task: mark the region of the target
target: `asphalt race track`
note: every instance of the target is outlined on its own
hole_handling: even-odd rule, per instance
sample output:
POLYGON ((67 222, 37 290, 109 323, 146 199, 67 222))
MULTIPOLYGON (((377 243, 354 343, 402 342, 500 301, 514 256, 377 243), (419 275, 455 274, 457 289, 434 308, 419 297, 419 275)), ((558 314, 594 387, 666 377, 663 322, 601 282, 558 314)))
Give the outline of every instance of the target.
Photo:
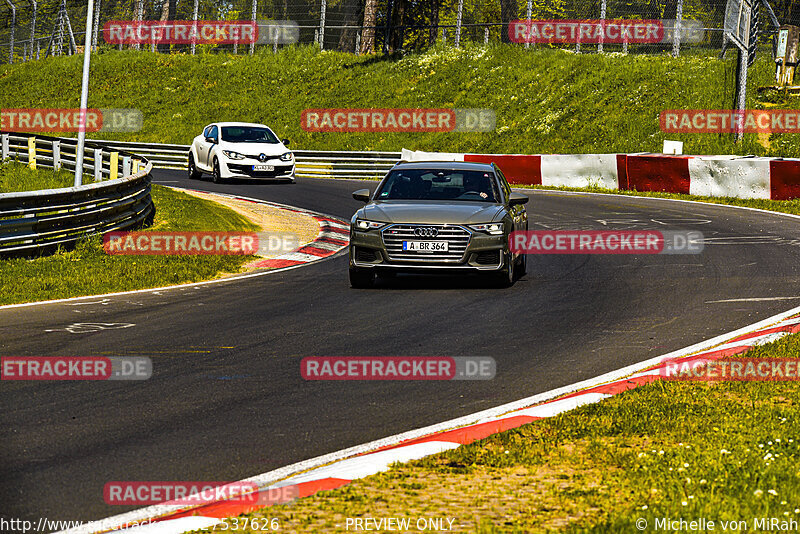
MULTIPOLYGON (((222 284, 15 309, 0 309, 0 356, 52 356, 141 355, 153 358, 154 377, 144 382, 4 382, 0 390, 1 496, 6 516, 25 519, 94 520, 131 509, 103 503, 103 486, 110 481, 233 481, 336 450, 463 415, 582 380, 680 348, 773 315, 799 304, 800 220, 752 211, 651 199, 535 191, 528 205, 531 229, 618 229, 700 230, 708 240, 702 255, 615 256, 557 255, 528 257, 528 274, 509 289, 497 289, 471 277, 451 279, 402 276, 366 291, 349 288, 345 255, 281 273, 222 284), (306 382, 300 377, 299 359, 311 355, 376 356, 407 355, 494 356, 498 373, 493 381, 413 382, 306 382), (77 322, 109 323, 109 328, 89 332, 67 327, 77 322)), ((348 219, 359 206, 349 193, 377 183, 345 180, 299 179, 298 184, 216 184, 188 180, 181 171, 155 171, 155 183, 240 194, 307 208, 348 219)))

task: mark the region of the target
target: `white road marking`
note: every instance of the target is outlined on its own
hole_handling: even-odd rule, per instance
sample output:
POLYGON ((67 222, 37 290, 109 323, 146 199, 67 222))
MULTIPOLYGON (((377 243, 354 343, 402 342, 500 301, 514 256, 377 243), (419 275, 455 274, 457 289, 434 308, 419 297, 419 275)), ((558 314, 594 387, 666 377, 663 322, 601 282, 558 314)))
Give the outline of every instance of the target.
POLYGON ((742 302, 755 302, 778 301, 787 300, 800 299, 800 296, 784 296, 780 297, 763 297, 743 298, 725 299, 709 301, 706 301, 706 303, 719 303, 742 302))

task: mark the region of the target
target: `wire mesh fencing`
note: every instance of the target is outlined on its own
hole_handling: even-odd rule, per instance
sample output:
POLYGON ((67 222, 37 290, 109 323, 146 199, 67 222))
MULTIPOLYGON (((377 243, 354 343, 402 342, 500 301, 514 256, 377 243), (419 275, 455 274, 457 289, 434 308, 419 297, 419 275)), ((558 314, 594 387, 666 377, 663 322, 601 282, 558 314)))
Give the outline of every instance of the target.
MULTIPOLYGON (((252 53, 263 48, 274 50, 293 44, 316 44, 323 49, 355 53, 402 53, 438 45, 459 47, 467 44, 516 43, 527 48, 546 46, 572 49, 576 52, 666 53, 679 55, 693 49, 724 48, 723 21, 728 0, 418 0, 162 0, 95 0, 95 14, 90 28, 93 46, 109 46, 166 53, 252 53), (272 32, 269 38, 198 39, 177 41, 146 39, 135 42, 110 40, 107 25, 115 21, 126 21, 135 25, 179 21, 250 21, 264 34, 265 24, 276 24, 282 28, 291 27, 291 35, 272 32), (653 21, 661 29, 640 39, 634 21, 653 21)), ((53 55, 75 54, 81 51, 86 29, 86 2, 82 0, 0 0, 0 61, 8 63, 34 60, 53 55)), ((763 40, 773 34, 776 20, 789 21, 800 16, 791 0, 771 1, 777 19, 767 10, 760 10, 760 35, 763 40)))

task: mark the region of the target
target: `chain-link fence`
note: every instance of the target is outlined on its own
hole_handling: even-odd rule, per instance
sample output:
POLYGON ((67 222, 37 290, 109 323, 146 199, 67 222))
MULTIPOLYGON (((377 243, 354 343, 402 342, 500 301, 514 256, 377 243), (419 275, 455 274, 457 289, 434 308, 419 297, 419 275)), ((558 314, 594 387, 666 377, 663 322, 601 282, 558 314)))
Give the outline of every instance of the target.
MULTIPOLYGON (((90 29, 95 46, 111 46, 158 51, 164 53, 189 53, 206 52, 253 53, 256 48, 287 46, 284 42, 256 44, 234 42, 222 44, 109 44, 105 42, 103 28, 108 21, 235 21, 292 21, 299 30, 292 39, 301 44, 317 43, 324 49, 358 53, 420 50, 433 45, 460 46, 469 43, 514 42, 526 47, 557 46, 583 52, 670 53, 677 55, 683 50, 698 48, 722 48, 725 44, 722 29, 727 0, 344 0, 95 0, 96 16, 90 29), (663 31, 658 39, 604 40, 575 38, 556 43, 543 43, 530 36, 546 29, 535 21, 554 21, 605 20, 608 24, 622 19, 663 21, 663 31)), ((0 62, 20 62, 54 55, 71 54, 81 51, 86 29, 86 2, 82 0, 0 0, 0 62)), ((783 23, 800 23, 800 3, 789 0, 771 1, 775 17, 767 9, 760 10, 762 38, 770 36, 777 20, 783 23)))

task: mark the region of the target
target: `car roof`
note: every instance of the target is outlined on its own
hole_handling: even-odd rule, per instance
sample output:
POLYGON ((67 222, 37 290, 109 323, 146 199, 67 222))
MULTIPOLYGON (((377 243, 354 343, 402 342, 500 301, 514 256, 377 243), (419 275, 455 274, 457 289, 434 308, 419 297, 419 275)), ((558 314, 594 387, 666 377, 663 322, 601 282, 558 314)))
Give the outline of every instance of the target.
POLYGON ((239 126, 267 127, 266 125, 259 123, 237 122, 219 122, 215 123, 212 123, 207 126, 216 125, 220 127, 239 126))
POLYGON ((456 170, 468 170, 488 172, 489 171, 493 172, 494 170, 491 163, 469 162, 439 161, 415 161, 413 162, 401 162, 395 165, 391 170, 400 169, 419 169, 456 170))

